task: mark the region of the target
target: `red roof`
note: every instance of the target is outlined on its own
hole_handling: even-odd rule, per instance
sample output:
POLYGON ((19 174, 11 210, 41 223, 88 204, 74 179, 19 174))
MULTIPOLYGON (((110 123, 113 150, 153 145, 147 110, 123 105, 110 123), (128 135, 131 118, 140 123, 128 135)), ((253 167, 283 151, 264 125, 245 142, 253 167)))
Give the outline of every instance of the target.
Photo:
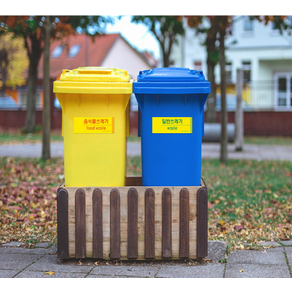
MULTIPOLYGON (((70 37, 68 41, 68 46, 69 50, 73 45, 81 45, 79 53, 74 57, 68 57, 68 50, 64 48, 60 56, 55 58, 51 56, 54 49, 63 43, 61 41, 57 41, 52 43, 50 49, 50 78, 57 78, 61 74, 63 69, 74 69, 79 67, 90 66, 100 66, 102 62, 118 37, 120 37, 120 34, 109 34, 95 37, 94 43, 90 37, 83 34, 79 34, 70 37), (87 54, 88 58, 86 58, 86 50, 87 54)), ((41 79, 43 78, 43 56, 42 56, 39 63, 38 70, 38 78, 41 79)))

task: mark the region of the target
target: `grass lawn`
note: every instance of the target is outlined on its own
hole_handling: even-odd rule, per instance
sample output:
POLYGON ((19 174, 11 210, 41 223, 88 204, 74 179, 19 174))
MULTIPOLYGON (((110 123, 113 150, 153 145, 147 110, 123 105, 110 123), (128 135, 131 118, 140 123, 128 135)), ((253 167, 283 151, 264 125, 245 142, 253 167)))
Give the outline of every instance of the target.
MULTIPOLYGON (((30 143, 34 143, 41 142, 42 140, 42 133, 38 132, 30 134, 22 134, 20 129, 14 129, 4 130, 0 128, 0 144, 9 144, 30 143)), ((51 141, 54 142, 62 142, 63 138, 60 130, 55 130, 51 132, 51 141)))
POLYGON ((291 146, 292 144, 292 137, 274 137, 256 136, 245 136, 244 139, 244 143, 247 144, 266 145, 274 145, 291 146))
MULTIPOLYGON (((5 130, 0 128, 0 144, 30 143, 42 142, 42 134, 41 132, 30 134, 22 134, 20 129, 13 129, 5 130)), ((292 137, 273 137, 251 136, 244 136, 244 144, 271 145, 277 145, 292 146, 292 137)), ((51 142, 60 142, 64 140, 61 134, 61 130, 54 130, 51 134, 51 142)), ((134 135, 130 135, 127 139, 128 142, 140 142, 141 138, 134 135)))
MULTIPOLYGON (((227 241, 229 250, 248 248, 257 248, 258 241, 282 240, 292 238, 292 198, 291 194, 292 186, 292 162, 262 161, 249 161, 231 160, 224 166, 216 159, 202 161, 202 175, 209 190, 209 239, 227 241), (244 242, 252 244, 251 245, 243 247, 244 242)), ((0 242, 4 243, 15 240, 24 242, 28 246, 44 241, 56 243, 56 189, 64 180, 62 158, 51 159, 47 162, 42 162, 38 159, 0 158, 0 191, 1 229, 0 242)), ((139 157, 133 157, 128 159, 127 175, 141 175, 141 161, 139 157)))

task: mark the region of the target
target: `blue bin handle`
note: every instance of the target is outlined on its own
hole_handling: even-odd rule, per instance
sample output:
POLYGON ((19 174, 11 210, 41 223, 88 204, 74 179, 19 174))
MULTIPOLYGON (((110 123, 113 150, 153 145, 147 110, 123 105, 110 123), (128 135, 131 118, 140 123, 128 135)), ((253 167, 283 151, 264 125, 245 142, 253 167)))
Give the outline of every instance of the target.
POLYGON ((141 114, 142 114, 139 106, 138 109, 138 137, 141 137, 141 114))

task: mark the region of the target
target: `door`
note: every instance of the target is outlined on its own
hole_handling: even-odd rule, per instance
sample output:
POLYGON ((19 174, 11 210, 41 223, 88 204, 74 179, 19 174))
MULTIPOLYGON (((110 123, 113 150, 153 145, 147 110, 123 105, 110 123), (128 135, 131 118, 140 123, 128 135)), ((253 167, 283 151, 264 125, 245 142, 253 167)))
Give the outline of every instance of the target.
POLYGON ((292 110, 292 73, 276 73, 274 79, 274 86, 275 90, 274 97, 275 95, 275 100, 274 104, 277 109, 285 109, 292 110))

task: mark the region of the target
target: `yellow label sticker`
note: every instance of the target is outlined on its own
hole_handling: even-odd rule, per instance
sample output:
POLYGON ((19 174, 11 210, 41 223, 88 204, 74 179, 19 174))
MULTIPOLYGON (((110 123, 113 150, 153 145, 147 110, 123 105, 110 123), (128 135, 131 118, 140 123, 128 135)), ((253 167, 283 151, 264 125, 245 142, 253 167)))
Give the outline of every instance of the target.
POLYGON ((152 133, 192 133, 192 117, 152 117, 152 133))
POLYGON ((114 133, 114 118, 112 117, 74 117, 74 133, 114 133))

